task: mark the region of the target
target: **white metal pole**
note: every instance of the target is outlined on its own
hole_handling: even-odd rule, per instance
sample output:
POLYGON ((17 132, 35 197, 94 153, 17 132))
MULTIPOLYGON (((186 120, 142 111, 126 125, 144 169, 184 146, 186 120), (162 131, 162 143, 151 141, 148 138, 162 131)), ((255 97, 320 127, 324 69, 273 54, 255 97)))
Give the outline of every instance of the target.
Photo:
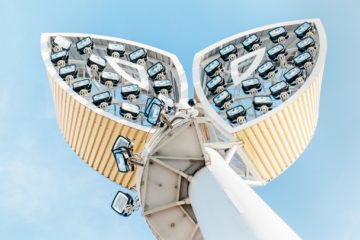
POLYGON ((243 180, 226 163, 219 153, 210 148, 205 148, 211 159, 211 165, 205 167, 200 170, 194 176, 189 187, 189 192, 190 200, 203 235, 206 240, 216 240, 220 239, 233 240, 244 239, 281 240, 301 239, 243 180))

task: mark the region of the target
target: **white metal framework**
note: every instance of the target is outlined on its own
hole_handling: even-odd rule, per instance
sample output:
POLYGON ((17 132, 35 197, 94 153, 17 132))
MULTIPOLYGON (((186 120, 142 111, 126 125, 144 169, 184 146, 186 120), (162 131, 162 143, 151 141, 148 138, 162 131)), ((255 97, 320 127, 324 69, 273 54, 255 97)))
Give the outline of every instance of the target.
POLYGON ((116 38, 94 35, 65 33, 43 34, 41 41, 42 54, 54 99, 58 123, 65 138, 74 151, 87 163, 103 175, 134 192, 118 192, 112 204, 113 209, 122 216, 127 216, 140 207, 150 228, 158 239, 299 239, 298 235, 258 197, 250 187, 263 186, 280 175, 297 160, 311 140, 317 124, 320 91, 327 46, 325 32, 319 19, 308 19, 270 25, 241 33, 222 40, 206 48, 195 55, 193 66, 193 79, 196 99, 188 101, 186 77, 179 61, 173 54, 142 44, 116 38))

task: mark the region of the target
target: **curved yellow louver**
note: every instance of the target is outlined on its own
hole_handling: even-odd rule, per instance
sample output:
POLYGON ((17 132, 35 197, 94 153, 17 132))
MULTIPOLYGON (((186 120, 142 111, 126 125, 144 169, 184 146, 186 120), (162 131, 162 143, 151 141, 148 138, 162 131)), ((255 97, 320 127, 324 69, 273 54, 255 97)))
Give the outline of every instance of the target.
POLYGON ((123 174, 118 171, 114 158, 111 152, 113 144, 118 136, 121 135, 128 137, 134 142, 135 152, 141 152, 144 146, 146 138, 149 133, 138 129, 129 127, 103 115, 98 113, 99 109, 92 109, 79 101, 76 95, 71 93, 65 89, 68 86, 58 81, 49 75, 49 80, 54 100, 55 110, 58 123, 61 132, 71 148, 75 151, 78 156, 90 166, 103 175, 113 181, 125 187, 130 187, 135 185, 135 181, 136 171, 123 174))
POLYGON ((303 94, 296 100, 270 117, 235 134, 239 140, 244 141, 244 150, 264 180, 270 180, 276 177, 286 170, 290 165, 298 159, 309 143, 314 133, 318 118, 318 114, 322 76, 322 71, 303 94))

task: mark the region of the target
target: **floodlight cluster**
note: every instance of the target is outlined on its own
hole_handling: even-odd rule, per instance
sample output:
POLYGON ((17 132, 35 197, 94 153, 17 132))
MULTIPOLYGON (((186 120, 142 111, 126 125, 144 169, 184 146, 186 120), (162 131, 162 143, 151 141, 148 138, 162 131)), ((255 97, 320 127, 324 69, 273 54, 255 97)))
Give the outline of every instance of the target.
MULTIPOLYGON (((232 41, 224 45, 217 47, 215 51, 211 51, 202 62, 204 66, 202 76, 202 82, 203 90, 209 102, 218 114, 233 127, 235 127, 260 116, 275 108, 291 97, 306 81, 312 70, 317 58, 319 48, 317 31, 315 27, 312 23, 304 22, 302 24, 278 27, 273 29, 254 33, 232 41), (261 48, 265 48, 265 53, 259 66, 246 79, 242 80, 240 84, 235 84, 231 72, 234 71, 231 67, 231 62, 246 54, 259 50, 261 48)), ((248 70, 256 57, 252 57, 238 63, 238 69, 240 76, 248 70)))
POLYGON ((176 103, 180 100, 177 91, 179 88, 176 77, 176 69, 167 61, 161 61, 165 58, 159 54, 152 53, 150 57, 148 51, 141 47, 135 48, 124 43, 101 40, 94 39, 90 37, 66 37, 59 35, 51 38, 51 53, 50 58, 59 75, 70 87, 75 92, 96 106, 119 117, 143 126, 162 126, 161 121, 161 114, 172 115, 176 112, 176 103), (147 90, 133 82, 129 81, 115 70, 108 63, 108 58, 114 58, 121 59, 127 62, 134 69, 123 69, 132 77, 140 81, 139 76, 135 74, 137 67, 143 67, 147 75, 147 81, 150 86, 147 90), (155 106, 147 105, 155 98, 157 99, 155 106))

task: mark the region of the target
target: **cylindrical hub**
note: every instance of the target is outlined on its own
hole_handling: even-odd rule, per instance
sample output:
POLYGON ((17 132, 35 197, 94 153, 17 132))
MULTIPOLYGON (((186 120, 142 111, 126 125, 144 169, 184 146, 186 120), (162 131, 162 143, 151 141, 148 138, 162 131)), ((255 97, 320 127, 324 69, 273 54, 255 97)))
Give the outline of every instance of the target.
POLYGON ((300 238, 236 173, 229 167, 219 153, 212 149, 207 148, 206 150, 211 159, 211 165, 205 167, 198 171, 194 176, 189 187, 189 194, 192 206, 199 224, 202 233, 205 239, 210 240, 225 239, 229 240, 244 239, 270 239, 285 240, 300 239, 300 238))

